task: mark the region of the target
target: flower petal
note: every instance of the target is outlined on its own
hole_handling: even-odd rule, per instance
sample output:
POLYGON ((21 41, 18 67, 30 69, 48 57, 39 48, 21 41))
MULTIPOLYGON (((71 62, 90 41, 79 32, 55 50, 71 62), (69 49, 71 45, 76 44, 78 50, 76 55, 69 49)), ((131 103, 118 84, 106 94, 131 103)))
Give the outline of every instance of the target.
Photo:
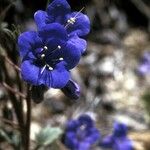
POLYGON ((65 138, 64 142, 66 146, 72 150, 77 150, 79 143, 76 137, 76 136, 75 132, 68 132, 65 134, 65 138))
POLYGON ((46 39, 53 38, 54 40, 54 38, 58 39, 67 40, 68 38, 67 33, 63 26, 57 23, 52 23, 50 24, 45 25, 47 26, 42 27, 40 31, 39 32, 39 36, 46 39))
POLYGON ((47 12, 49 16, 49 22, 47 23, 57 22, 62 24, 64 23, 64 19, 65 15, 71 11, 71 10, 70 6, 66 0, 55 0, 50 4, 49 5, 47 9, 47 12))
POLYGON ((104 148, 112 148, 114 143, 114 137, 111 135, 106 136, 102 141, 101 141, 99 145, 103 147, 104 148))
POLYGON ((116 140, 116 141, 113 147, 113 149, 118 150, 134 150, 132 141, 126 138, 125 139, 119 140, 120 139, 116 140))
POLYGON ((67 25, 67 30, 69 34, 70 32, 70 35, 78 34, 76 35, 80 36, 84 36, 88 34, 90 30, 90 21, 88 17, 82 13, 78 12, 72 12, 74 13, 68 14, 66 16, 66 25, 68 21, 70 18, 75 18, 75 22, 71 24, 71 23, 67 25))
POLYGON ((79 125, 79 121, 77 120, 69 120, 67 123, 66 128, 67 132, 70 131, 76 131, 79 125))
POLYGON ((61 89, 63 93, 67 96, 72 99, 78 99, 80 95, 80 89, 79 85, 75 82, 71 80, 69 80, 65 87, 61 89))
POLYGON ((51 87, 56 88, 62 88, 66 85, 70 78, 70 74, 69 71, 67 71, 65 67, 66 63, 63 61, 59 63, 55 66, 55 69, 51 72, 52 82, 51 87))
POLYGON ((50 71, 46 69, 42 71, 43 68, 37 66, 30 60, 24 60, 21 66, 21 70, 22 78, 27 82, 34 85, 46 85, 47 87, 58 88, 63 88, 67 83, 70 77, 70 73, 65 69, 65 63, 63 62, 58 63, 53 71, 50 71))
POLYGON ((127 134, 127 126, 125 124, 117 122, 114 123, 114 128, 113 135, 116 137, 125 137, 127 134))
POLYGON ((48 56, 48 59, 51 60, 51 58, 57 58, 62 57, 67 64, 66 65, 69 70, 75 67, 79 62, 81 56, 81 52, 82 53, 85 51, 86 47, 86 41, 82 39, 77 36, 72 36, 67 42, 61 39, 52 39, 48 40, 47 45, 49 49, 54 50, 55 50, 51 56, 48 56), (61 47, 61 49, 58 49, 57 46, 60 45, 61 47))
POLYGON ((23 80, 24 80, 28 83, 32 84, 33 85, 39 85, 38 82, 38 77, 40 70, 40 68, 34 65, 31 60, 26 60, 22 62, 21 67, 21 73, 23 80))
POLYGON ((36 47, 40 47, 40 45, 42 45, 41 39, 39 38, 37 33, 34 31, 28 31, 30 32, 25 32, 20 35, 18 39, 18 44, 20 56, 23 58, 24 57, 31 51, 33 51, 36 47))
POLYGON ((79 143, 79 145, 78 150, 90 150, 91 144, 87 142, 83 141, 79 143))
POLYGON ((100 139, 100 134, 99 130, 93 127, 94 128, 90 128, 87 136, 85 139, 85 141, 91 144, 93 144, 100 139))
POLYGON ((48 17, 46 12, 41 10, 37 10, 39 11, 36 11, 34 15, 34 19, 38 28, 39 29, 45 26, 46 25, 46 21, 48 17))
POLYGON ((87 43, 86 40, 83 39, 78 37, 79 36, 75 35, 70 37, 68 38, 70 38, 70 42, 75 43, 73 44, 77 46, 75 47, 79 47, 77 48, 81 51, 82 55, 85 51, 87 47, 87 43))
POLYGON ((86 46, 86 42, 83 42, 85 41, 76 37, 74 37, 70 39, 66 42, 68 43, 63 47, 62 48, 62 56, 67 63, 67 68, 70 69, 74 68, 79 62, 81 55, 81 53, 85 50, 86 46))
POLYGON ((93 127, 94 124, 93 121, 90 116, 89 116, 85 114, 81 116, 80 115, 79 120, 80 124, 83 125, 85 124, 88 128, 93 127))

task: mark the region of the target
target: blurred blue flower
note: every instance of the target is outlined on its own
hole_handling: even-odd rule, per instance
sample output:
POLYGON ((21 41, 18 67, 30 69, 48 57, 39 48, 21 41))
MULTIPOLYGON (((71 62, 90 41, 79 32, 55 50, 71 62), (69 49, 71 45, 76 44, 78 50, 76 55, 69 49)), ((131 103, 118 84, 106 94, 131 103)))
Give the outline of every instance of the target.
POLYGON ((63 88, 68 82, 70 78, 70 75, 69 70, 73 68, 77 65, 79 61, 81 56, 81 52, 86 46, 85 42, 84 42, 76 36, 70 37, 68 37, 67 33, 63 26, 57 23, 52 23, 45 26, 38 32, 33 31, 25 32, 20 35, 18 39, 18 44, 20 52, 20 56, 22 57, 22 61, 21 70, 22 76, 24 80, 33 85, 44 85, 48 87, 59 88, 63 88))
POLYGON ((74 150, 89 150, 92 145, 96 143, 99 139, 100 138, 100 134, 98 130, 95 126, 93 120, 87 115, 82 115, 76 120, 71 120, 67 123, 65 135, 64 139, 64 143, 69 149, 74 150))
POLYGON ((65 87, 61 89, 64 94, 68 97, 72 99, 78 99, 80 95, 80 88, 78 84, 71 80, 69 80, 65 87))
POLYGON ((145 51, 141 59, 140 63, 138 67, 138 69, 137 69, 139 74, 142 75, 150 74, 150 52, 146 51, 146 53, 145 51))
POLYGON ((81 12, 82 10, 78 12, 71 12, 71 10, 70 6, 66 0, 55 0, 50 4, 49 4, 47 9, 46 11, 38 10, 39 11, 35 12, 34 17, 36 23, 39 30, 41 30, 41 28, 47 24, 53 23, 56 22, 61 24, 67 31, 68 36, 84 36, 88 34, 90 30, 90 22, 88 17, 82 13, 81 12))
POLYGON ((116 122, 114 125, 114 130, 112 134, 113 135, 109 135, 104 138, 100 143, 100 146, 104 148, 110 148, 114 150, 133 150, 132 142, 131 140, 127 138, 127 128, 125 124, 120 123, 116 122))

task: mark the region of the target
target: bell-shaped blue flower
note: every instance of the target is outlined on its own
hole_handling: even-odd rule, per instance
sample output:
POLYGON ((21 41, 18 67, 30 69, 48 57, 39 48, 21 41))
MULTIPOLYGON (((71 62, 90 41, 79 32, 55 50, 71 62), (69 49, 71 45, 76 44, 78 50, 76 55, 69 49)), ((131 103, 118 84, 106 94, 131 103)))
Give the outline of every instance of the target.
POLYGON ((82 115, 76 120, 71 120, 67 123, 65 135, 64 139, 64 143, 69 149, 74 150, 89 150, 91 146, 97 142, 100 137, 100 134, 98 130, 95 126, 93 120, 89 117, 91 116, 86 115, 82 115))
POLYGON ((71 80, 69 80, 65 87, 61 89, 64 94, 68 97, 72 99, 78 99, 80 95, 80 89, 79 85, 75 82, 71 80))
POLYGON ((25 32, 20 35, 18 39, 18 43, 20 55, 22 59, 21 72, 23 79, 29 83, 33 85, 44 85, 48 87, 58 88, 62 88, 66 85, 70 78, 70 75, 69 70, 75 67, 78 63, 80 59, 82 49, 85 49, 86 45, 83 41, 79 39, 77 40, 78 37, 71 37, 69 38, 66 31, 63 26, 57 23, 52 23, 45 26, 38 32, 33 31, 25 32))
MULTIPOLYGON (((47 24, 54 23, 54 22, 59 23, 63 26, 65 30, 66 30, 69 37, 72 36, 80 36, 77 38, 84 36, 88 34, 90 30, 90 23, 89 18, 80 11, 81 12, 71 12, 71 10, 70 6, 66 0, 54 0, 50 5, 49 3, 47 10, 45 11, 39 10, 34 14, 34 18, 37 25, 38 29, 39 30, 47 24)), ((82 39, 85 43, 86 41, 82 39)), ((81 52, 84 52, 85 48, 84 50, 81 52)))
POLYGON ((104 148, 110 148, 114 150, 133 150, 132 140, 131 142, 131 140, 127 138, 127 129, 126 125, 121 123, 115 122, 114 127, 113 133, 112 134, 107 136, 100 142, 100 146, 104 148))

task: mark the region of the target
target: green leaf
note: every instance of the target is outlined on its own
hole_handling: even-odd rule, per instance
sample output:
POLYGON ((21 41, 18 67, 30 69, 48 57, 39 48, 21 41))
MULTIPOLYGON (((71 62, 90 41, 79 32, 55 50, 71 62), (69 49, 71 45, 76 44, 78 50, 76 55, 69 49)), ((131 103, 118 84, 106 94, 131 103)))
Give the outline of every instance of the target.
POLYGON ((36 137, 36 141, 38 146, 46 146, 50 144, 60 137, 61 134, 63 133, 61 129, 57 127, 47 127, 45 128, 44 128, 38 133, 36 137))
POLYGON ((12 143, 12 141, 10 137, 8 135, 4 130, 0 129, 0 137, 4 138, 8 143, 12 143))
POLYGON ((20 134, 15 132, 15 134, 13 134, 12 139, 12 141, 16 148, 19 148, 21 143, 21 139, 20 134))

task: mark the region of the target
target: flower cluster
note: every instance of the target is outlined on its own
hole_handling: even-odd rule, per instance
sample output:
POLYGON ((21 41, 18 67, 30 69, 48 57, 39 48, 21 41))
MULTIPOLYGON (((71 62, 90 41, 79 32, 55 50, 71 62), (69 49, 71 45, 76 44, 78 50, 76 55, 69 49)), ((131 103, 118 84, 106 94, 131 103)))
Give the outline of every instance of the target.
MULTIPOLYGON (((18 39, 18 44, 21 58, 22 58, 21 70, 22 78, 27 82, 35 86, 39 86, 43 85, 48 87, 57 88, 64 88, 67 84, 66 88, 70 88, 70 73, 70 69, 74 68, 78 63, 82 54, 86 49, 87 44, 85 40, 80 37, 84 36, 89 33, 90 27, 90 22, 87 16, 80 12, 83 10, 76 12, 72 12, 70 7, 66 0, 53 0, 51 4, 49 4, 46 11, 39 10, 35 13, 34 18, 37 25, 37 31, 31 31, 25 32, 20 35, 18 39)), ((76 86, 71 86, 73 88, 76 86)))
POLYGON ((114 130, 112 134, 113 135, 109 135, 104 138, 100 143, 100 146, 104 148, 110 148, 114 150, 133 150, 132 140, 131 142, 131 140, 127 138, 127 128, 125 124, 119 123, 117 121, 114 125, 114 130))
POLYGON ((150 74, 150 51, 146 51, 146 53, 145 51, 141 59, 140 63, 138 67, 138 72, 141 76, 142 75, 150 74))
POLYGON ((99 140, 100 136, 100 134, 98 130, 95 126, 93 120, 87 115, 82 115, 76 120, 71 120, 67 123, 66 130, 64 138, 64 143, 69 149, 74 150, 89 150, 93 144, 94 144, 99 140))

